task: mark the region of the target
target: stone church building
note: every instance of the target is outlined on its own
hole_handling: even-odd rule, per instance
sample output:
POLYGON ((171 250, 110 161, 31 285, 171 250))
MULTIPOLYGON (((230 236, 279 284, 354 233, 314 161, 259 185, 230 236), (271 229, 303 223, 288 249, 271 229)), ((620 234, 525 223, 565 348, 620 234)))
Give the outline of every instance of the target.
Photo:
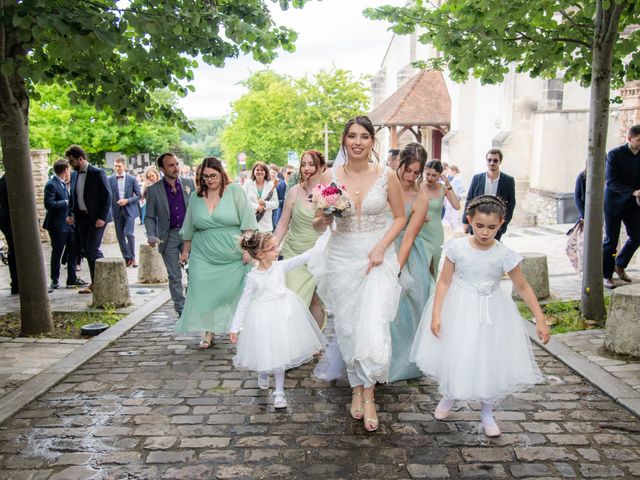
MULTIPOLYGON (((472 78, 461 84, 453 82, 445 72, 415 70, 411 65, 412 61, 438 55, 433 47, 419 43, 415 34, 406 36, 394 35, 382 60, 381 67, 372 80, 371 119, 380 132, 380 147, 382 152, 416 141, 422 142, 429 154, 429 159, 441 159, 460 168, 462 178, 467 186, 473 174, 486 171, 485 152, 491 148, 500 148, 504 154, 502 170, 516 178, 517 207, 514 222, 523 225, 566 223, 574 220, 573 193, 576 176, 584 169, 587 155, 589 103, 589 90, 573 83, 529 77, 511 70, 500 85, 481 85, 480 81, 472 78)), ((620 91, 612 91, 610 96, 620 95, 625 101, 611 106, 607 145, 608 149, 625 142, 627 127, 640 122, 640 80, 628 84, 620 91)))

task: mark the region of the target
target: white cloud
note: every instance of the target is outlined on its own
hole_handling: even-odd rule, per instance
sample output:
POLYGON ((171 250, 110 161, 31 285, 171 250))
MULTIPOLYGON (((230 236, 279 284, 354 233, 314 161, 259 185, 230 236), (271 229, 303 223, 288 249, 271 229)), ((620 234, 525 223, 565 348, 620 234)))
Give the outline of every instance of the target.
MULTIPOLYGON (((361 13, 366 8, 389 4, 401 6, 406 0, 324 0, 308 2, 302 10, 293 9, 283 12, 276 7, 272 10, 276 24, 284 25, 297 31, 299 35, 294 53, 280 52, 278 58, 268 67, 279 73, 298 77, 334 66, 352 71, 357 74, 375 74, 379 68, 384 54, 392 37, 386 22, 368 20, 361 13)), ((250 73, 267 67, 245 56, 241 58, 228 60, 224 69, 203 65, 195 72, 195 92, 180 100, 180 105, 188 117, 221 116, 229 112, 231 102, 241 96, 246 89, 238 83, 248 77, 250 73)))

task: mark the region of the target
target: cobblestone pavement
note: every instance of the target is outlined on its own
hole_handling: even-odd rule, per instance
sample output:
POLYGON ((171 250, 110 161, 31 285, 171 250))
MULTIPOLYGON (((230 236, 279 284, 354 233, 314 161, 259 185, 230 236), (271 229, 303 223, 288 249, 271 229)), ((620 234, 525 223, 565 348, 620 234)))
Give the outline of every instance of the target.
POLYGON ((349 389, 344 381, 329 383, 311 378, 311 363, 287 373, 288 410, 274 411, 269 392, 258 390, 255 376, 232 368, 233 349, 225 337, 210 350, 198 351, 196 336, 179 336, 172 331, 175 319, 169 303, 49 391, 0 426, 0 479, 99 479, 320 478, 631 478, 640 475, 640 421, 538 347, 534 351, 548 382, 504 401, 496 416, 504 433, 499 439, 485 439, 479 427, 477 405, 460 404, 446 422, 435 421, 431 415, 438 397, 435 385, 424 379, 381 386, 377 391, 381 424, 378 432, 370 434, 348 414, 349 389))
POLYGON ((575 332, 560 334, 553 336, 576 352, 585 357, 591 362, 599 366, 635 390, 640 392, 640 361, 628 357, 618 356, 604 350, 604 344, 605 332, 602 330, 586 330, 588 331, 575 332))

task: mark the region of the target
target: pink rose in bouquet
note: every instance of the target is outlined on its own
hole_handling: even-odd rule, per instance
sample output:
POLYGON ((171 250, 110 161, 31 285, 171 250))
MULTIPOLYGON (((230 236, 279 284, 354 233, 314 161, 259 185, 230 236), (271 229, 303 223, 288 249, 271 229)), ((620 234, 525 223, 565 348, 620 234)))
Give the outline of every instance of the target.
POLYGON ((313 190, 311 196, 311 200, 315 208, 321 210, 328 215, 332 214, 336 216, 340 217, 345 210, 350 207, 350 201, 345 195, 346 189, 342 186, 337 185, 337 184, 333 182, 329 184, 318 184, 313 190))

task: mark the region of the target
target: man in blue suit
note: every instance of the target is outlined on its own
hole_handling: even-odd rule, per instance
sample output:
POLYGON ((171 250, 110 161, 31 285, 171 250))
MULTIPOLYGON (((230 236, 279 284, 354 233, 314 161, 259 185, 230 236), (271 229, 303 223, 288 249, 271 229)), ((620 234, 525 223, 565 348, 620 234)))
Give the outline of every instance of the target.
POLYGON ((87 286, 86 282, 78 278, 76 273, 77 255, 77 249, 74 226, 66 223, 69 205, 69 193, 67 189, 67 184, 70 179, 70 168, 67 160, 58 160, 53 166, 54 174, 45 185, 44 194, 44 205, 47 212, 44 221, 43 227, 48 231, 51 241, 51 248, 50 269, 51 281, 50 290, 59 288, 60 265, 63 253, 66 249, 67 273, 66 287, 71 288, 77 286, 87 286))
POLYGON ((619 278, 627 283, 632 281, 625 271, 635 252, 640 245, 640 172, 640 124, 630 127, 627 138, 627 143, 608 152, 606 160, 604 203, 605 235, 603 245, 603 267, 604 287, 610 289, 616 286, 612 279, 614 270, 619 278), (624 224, 629 237, 622 249, 617 252, 621 224, 624 224))
POLYGON ((86 154, 82 148, 76 145, 71 145, 64 154, 74 171, 71 177, 71 184, 67 223, 76 226, 80 243, 79 247, 84 253, 89 267, 92 284, 78 292, 80 293, 92 293, 96 259, 104 258, 100 248, 106 225, 111 219, 111 192, 105 171, 91 165, 86 161, 86 154))
POLYGON ((505 232, 512 218, 516 203, 515 188, 515 181, 513 177, 500 171, 503 158, 503 152, 499 149, 495 148, 489 150, 486 155, 487 168, 487 172, 474 175, 470 185, 465 204, 465 209, 463 215, 463 227, 467 233, 472 233, 471 227, 468 223, 467 216, 467 210, 469 204, 473 198, 483 195, 493 195, 499 197, 506 202, 507 210, 503 224, 495 237, 498 241, 505 232))
POLYGON ((125 159, 120 157, 115 160, 114 165, 115 173, 109 179, 109 183, 111 191, 111 210, 113 218, 116 235, 122 255, 125 260, 127 266, 138 267, 137 263, 135 259, 135 220, 139 212, 138 205, 140 198, 140 187, 136 179, 132 176, 126 173, 125 159))

